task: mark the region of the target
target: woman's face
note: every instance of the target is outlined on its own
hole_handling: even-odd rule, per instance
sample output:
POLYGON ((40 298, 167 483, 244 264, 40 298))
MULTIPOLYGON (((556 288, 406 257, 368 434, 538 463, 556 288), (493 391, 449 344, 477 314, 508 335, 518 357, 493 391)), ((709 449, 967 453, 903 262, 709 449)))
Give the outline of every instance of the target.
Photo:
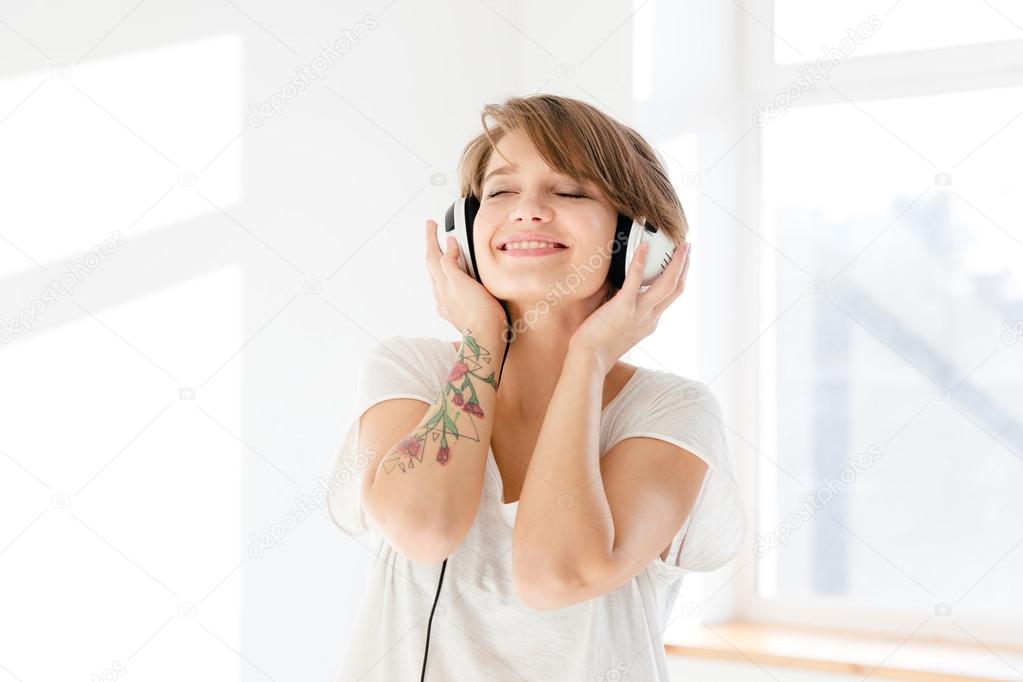
POLYGON ((488 290, 499 299, 521 301, 541 300, 554 288, 559 289, 559 297, 579 299, 606 292, 610 253, 618 212, 594 184, 558 174, 547 165, 524 134, 512 130, 497 143, 500 154, 492 153, 484 174, 480 200, 481 206, 474 223, 474 248, 481 279, 488 290), (521 237, 527 233, 540 233, 566 247, 535 255, 504 246, 507 241, 541 241, 521 237), (512 168, 502 155, 512 162, 512 168))

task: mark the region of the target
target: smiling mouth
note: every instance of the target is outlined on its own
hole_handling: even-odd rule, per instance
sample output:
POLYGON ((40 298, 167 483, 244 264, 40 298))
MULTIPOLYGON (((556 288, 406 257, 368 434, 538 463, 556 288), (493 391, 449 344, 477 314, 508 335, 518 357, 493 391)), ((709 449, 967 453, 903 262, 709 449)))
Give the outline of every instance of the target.
POLYGON ((559 243, 553 242, 543 242, 536 240, 525 242, 509 242, 498 247, 498 250, 507 252, 516 251, 543 251, 568 249, 568 247, 559 243))
POLYGON ((551 245, 539 247, 519 247, 508 249, 502 247, 498 251, 506 256, 515 257, 533 257, 555 255, 568 250, 568 247, 557 245, 551 245))

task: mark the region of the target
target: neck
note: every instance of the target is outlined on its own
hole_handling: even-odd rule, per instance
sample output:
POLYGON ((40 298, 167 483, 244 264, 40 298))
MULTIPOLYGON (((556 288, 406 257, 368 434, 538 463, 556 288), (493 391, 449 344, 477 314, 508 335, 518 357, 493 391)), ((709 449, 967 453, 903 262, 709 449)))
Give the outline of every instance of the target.
POLYGON ((521 417, 529 417, 543 414, 560 377, 567 356, 571 351, 569 341, 576 329, 598 308, 605 302, 606 292, 602 289, 588 298, 558 302, 548 305, 546 301, 530 302, 507 300, 506 305, 513 321, 514 336, 505 361, 498 397, 503 409, 521 417))

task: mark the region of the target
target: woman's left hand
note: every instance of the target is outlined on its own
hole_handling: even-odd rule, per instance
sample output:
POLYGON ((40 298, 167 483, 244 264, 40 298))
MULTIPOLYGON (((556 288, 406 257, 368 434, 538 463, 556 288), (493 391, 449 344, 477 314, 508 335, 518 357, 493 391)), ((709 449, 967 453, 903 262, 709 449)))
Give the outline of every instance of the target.
POLYGON ((659 317, 683 292, 689 264, 689 243, 685 242, 675 249, 671 260, 666 268, 645 291, 639 292, 649 244, 642 244, 631 264, 621 289, 583 322, 570 338, 570 351, 591 354, 606 374, 624 353, 655 330, 659 317))

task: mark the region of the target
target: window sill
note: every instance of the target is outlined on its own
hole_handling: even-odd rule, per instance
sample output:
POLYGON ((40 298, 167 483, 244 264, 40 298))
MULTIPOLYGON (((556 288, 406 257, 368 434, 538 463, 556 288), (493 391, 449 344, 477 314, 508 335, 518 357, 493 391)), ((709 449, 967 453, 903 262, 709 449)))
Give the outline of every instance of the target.
POLYGON ((1020 680, 1023 675, 1023 649, 990 649, 979 643, 975 645, 920 640, 903 642, 899 639, 819 629, 807 629, 737 620, 703 626, 673 643, 665 646, 667 654, 725 660, 881 678, 923 680, 931 682, 991 681, 1020 680))

